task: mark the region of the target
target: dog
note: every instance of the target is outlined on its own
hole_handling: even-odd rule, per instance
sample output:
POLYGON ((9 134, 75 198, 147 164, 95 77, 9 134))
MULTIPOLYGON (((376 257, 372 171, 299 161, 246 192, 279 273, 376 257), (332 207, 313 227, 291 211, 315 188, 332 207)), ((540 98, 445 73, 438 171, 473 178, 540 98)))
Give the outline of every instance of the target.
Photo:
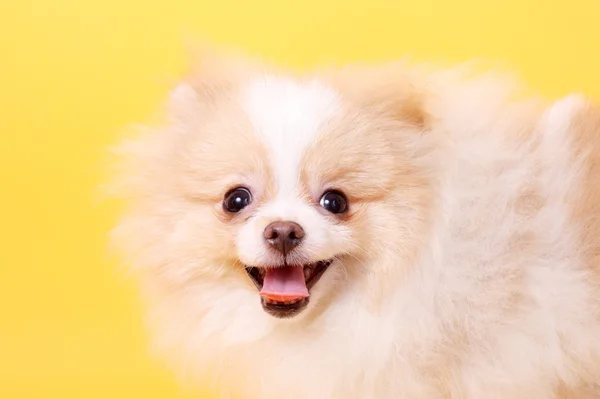
POLYGON ((433 67, 400 61, 291 71, 254 58, 211 49, 194 58, 191 71, 174 86, 165 105, 165 123, 145 128, 118 147, 120 192, 128 198, 128 206, 114 230, 113 239, 138 281, 148 312, 155 348, 167 364, 216 397, 306 399, 399 398, 531 399, 600 398, 600 109, 577 93, 552 102, 525 91, 520 83, 504 72, 482 71, 468 65, 433 67))

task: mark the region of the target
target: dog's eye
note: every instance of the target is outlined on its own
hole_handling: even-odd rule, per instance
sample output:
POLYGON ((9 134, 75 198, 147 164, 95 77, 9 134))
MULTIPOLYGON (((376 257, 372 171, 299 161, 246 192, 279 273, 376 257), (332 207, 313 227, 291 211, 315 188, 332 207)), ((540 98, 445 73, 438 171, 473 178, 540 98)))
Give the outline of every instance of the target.
POLYGON ((223 203, 223 207, 226 211, 231 213, 235 213, 240 211, 251 203, 252 199, 251 193, 247 188, 239 187, 229 191, 225 196, 223 203))
POLYGON ((338 191, 328 191, 323 194, 320 201, 320 205, 325 209, 330 212, 334 214, 338 214, 346 212, 348 205, 347 199, 345 195, 338 191))

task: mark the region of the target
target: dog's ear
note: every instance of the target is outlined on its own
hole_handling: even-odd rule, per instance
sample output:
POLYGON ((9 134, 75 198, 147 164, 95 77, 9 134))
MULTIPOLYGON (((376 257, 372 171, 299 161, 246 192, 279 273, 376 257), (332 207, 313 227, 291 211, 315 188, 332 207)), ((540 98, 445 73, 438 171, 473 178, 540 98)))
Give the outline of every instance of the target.
POLYGON ((419 74, 412 70, 403 63, 396 62, 381 66, 352 66, 327 74, 334 86, 348 98, 361 107, 374 112, 382 113, 396 120, 410 125, 418 129, 426 130, 430 123, 430 117, 426 107, 426 95, 419 74))
POLYGON ((166 106, 167 117, 174 123, 179 124, 188 125, 199 117, 199 111, 202 111, 202 105, 198 92, 188 82, 180 82, 174 89, 170 91, 166 106))
POLYGON ((245 77, 258 70, 258 63, 247 56, 203 43, 191 45, 189 43, 186 47, 188 69, 184 74, 183 78, 169 94, 167 105, 167 112, 170 118, 180 122, 192 122, 211 110, 217 100, 231 93, 234 89, 245 77))
POLYGON ((187 81, 202 97, 206 96, 210 97, 224 90, 230 90, 241 81, 250 75, 259 71, 259 63, 247 54, 224 47, 217 47, 203 43, 192 46, 188 44, 188 56, 190 68, 187 75, 187 81))

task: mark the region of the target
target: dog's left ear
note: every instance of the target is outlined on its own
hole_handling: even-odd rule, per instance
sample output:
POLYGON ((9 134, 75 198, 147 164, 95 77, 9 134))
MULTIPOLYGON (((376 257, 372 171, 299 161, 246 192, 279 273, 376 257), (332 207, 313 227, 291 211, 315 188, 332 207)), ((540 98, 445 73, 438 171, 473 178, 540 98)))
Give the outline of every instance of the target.
POLYGON ((426 130, 430 127, 431 119, 427 109, 426 94, 418 74, 402 63, 398 62, 376 67, 363 66, 354 66, 345 68, 329 75, 333 85, 352 101, 361 107, 373 112, 382 113, 396 120, 407 124, 417 129, 426 130))

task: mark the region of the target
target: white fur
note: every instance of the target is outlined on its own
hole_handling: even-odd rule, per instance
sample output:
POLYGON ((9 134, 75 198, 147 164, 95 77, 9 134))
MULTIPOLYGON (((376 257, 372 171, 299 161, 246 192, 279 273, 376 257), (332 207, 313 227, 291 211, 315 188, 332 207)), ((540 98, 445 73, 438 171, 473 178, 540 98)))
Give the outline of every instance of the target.
POLYGON ((267 148, 272 172, 275 177, 275 198, 256 212, 256 216, 240 229, 236 239, 240 260, 249 265, 279 265, 282 261, 266 247, 262 233, 267 225, 276 221, 290 221, 298 223, 307 233, 296 257, 298 263, 308 263, 329 258, 347 250, 343 246, 349 233, 346 229, 334 226, 321 216, 313 204, 302 199, 299 190, 299 182, 303 156, 308 148, 327 127, 328 122, 334 117, 340 106, 340 100, 332 90, 316 81, 300 83, 288 78, 267 75, 251 82, 241 90, 240 101, 243 109, 248 116, 256 133, 267 148))
MULTIPOLYGON (((199 204, 169 214, 167 225, 186 226, 186 231, 166 226, 154 229, 161 234, 147 241, 140 251, 165 257, 165 262, 146 256, 148 265, 160 264, 144 277, 151 284, 171 275, 186 262, 199 274, 185 283, 184 288, 168 286, 151 294, 153 314, 161 319, 155 331, 163 352, 222 395, 261 399, 413 399, 417 398, 514 399, 557 399, 559 384, 567 385, 583 399, 598 397, 593 384, 600 379, 600 320, 592 308, 599 293, 592 290, 578 245, 581 227, 570 222, 566 198, 582 179, 581 166, 572 160, 571 122, 584 103, 577 97, 566 99, 539 113, 532 104, 507 101, 510 90, 487 79, 436 85, 435 76, 429 86, 434 100, 424 105, 433 116, 432 131, 418 137, 425 151, 435 139, 435 156, 414 161, 425 163, 434 196, 426 216, 404 204, 412 186, 366 204, 365 223, 373 232, 369 239, 384 243, 361 258, 349 256, 333 266, 314 289, 315 302, 300 317, 290 320, 275 320, 261 309, 256 291, 242 272, 193 256, 193 229, 220 228, 222 222, 209 219, 216 206, 210 203, 210 212, 199 213, 199 204), (409 220, 431 218, 424 236, 414 243, 402 235, 409 220), (532 188, 539 197, 532 196, 535 212, 524 212, 518 198, 525 199, 532 188), (403 258, 399 248, 418 245, 415 258, 403 258), (522 129, 529 130, 522 140, 513 136, 522 129), (384 296, 377 305, 370 299, 384 296)), ((319 211, 315 199, 301 197, 299 175, 303 156, 327 126, 342 111, 343 95, 323 83, 297 81, 268 75, 244 84, 236 97, 255 134, 267 149, 270 171, 275 177, 275 195, 254 209, 233 233, 237 258, 244 264, 276 263, 265 250, 261 232, 270 221, 289 220, 301 223, 307 232, 307 241, 301 256, 312 261, 354 251, 352 226, 332 222, 319 211)), ((133 227, 128 235, 147 234, 153 229, 133 227)), ((175 99, 190 98, 189 90, 176 91, 175 99)), ((147 226, 145 216, 140 216, 139 226, 147 226)))
POLYGON ((283 200, 297 195, 297 186, 302 156, 307 148, 314 140, 339 108, 339 100, 334 92, 330 89, 316 81, 305 83, 300 83, 288 78, 267 75, 257 79, 242 89, 241 102, 243 108, 249 117, 256 131, 270 151, 271 163, 277 178, 277 187, 278 197, 283 200))

